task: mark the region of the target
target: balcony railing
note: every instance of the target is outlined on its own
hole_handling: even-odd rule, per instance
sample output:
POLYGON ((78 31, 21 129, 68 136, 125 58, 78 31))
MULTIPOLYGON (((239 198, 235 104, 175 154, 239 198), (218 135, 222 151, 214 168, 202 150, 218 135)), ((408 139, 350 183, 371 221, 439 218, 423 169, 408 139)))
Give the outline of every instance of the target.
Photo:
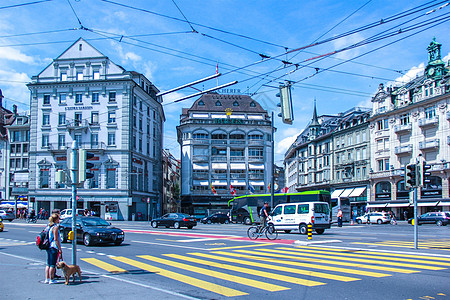
POLYGON ((437 126, 439 122, 439 117, 437 116, 432 117, 434 118, 427 118, 419 119, 419 123, 418 123, 420 127, 437 126))
POLYGON ((264 145, 264 140, 260 139, 252 139, 248 140, 249 145, 264 145))
POLYGON ((250 174, 248 175, 249 179, 255 180, 260 179, 264 179, 264 174, 250 174))
POLYGON ((242 162, 246 161, 245 160, 245 156, 230 156, 230 161, 237 162, 237 161, 242 162))
POLYGON ((230 176, 231 179, 244 179, 246 178, 246 174, 245 173, 235 174, 231 173, 230 176))
POLYGON ((249 163, 250 161, 254 162, 259 161, 257 162, 264 161, 264 157, 260 156, 249 156, 248 159, 249 163))
POLYGON ((194 139, 191 141, 195 144, 209 144, 209 139, 194 139))
POLYGON ((435 139, 430 141, 425 141, 419 142, 419 149, 422 150, 434 148, 439 148, 439 139, 435 139))
MULTIPOLYGON (((106 144, 102 142, 96 143, 90 143, 86 142, 84 143, 78 144, 79 149, 93 150, 93 151, 97 150, 104 151, 106 148, 106 144)), ((63 144, 55 143, 48 144, 48 149, 53 152, 60 152, 58 151, 64 152, 68 149, 70 149, 72 145, 72 142, 68 142, 63 144)))
POLYGON ((211 159, 212 162, 227 162, 227 157, 225 156, 212 156, 211 159))
POLYGON ((195 162, 207 162, 209 160, 209 156, 207 155, 194 155, 192 159, 194 163, 195 162))
POLYGON ((227 140, 219 139, 212 139, 211 142, 213 144, 227 144, 227 140))
POLYGON ((395 147, 395 154, 399 154, 410 153, 412 152, 412 146, 410 143, 409 145, 401 146, 399 146, 395 147))
POLYGON ((227 175, 226 173, 224 174, 213 174, 215 173, 211 174, 211 178, 214 179, 227 179, 227 175))
POLYGON ((209 179, 209 174, 199 173, 195 173, 194 171, 193 175, 193 179, 196 180, 209 179))
POLYGON ((401 133, 407 132, 411 132, 412 130, 412 125, 410 122, 409 124, 403 125, 398 125, 394 126, 394 132, 398 134, 401 133))
POLYGON ((229 142, 230 140, 230 144, 245 144, 246 140, 244 139, 230 139, 229 142))
POLYGON ((88 120, 72 120, 74 121, 67 122, 67 128, 70 130, 84 129, 90 126, 88 120))

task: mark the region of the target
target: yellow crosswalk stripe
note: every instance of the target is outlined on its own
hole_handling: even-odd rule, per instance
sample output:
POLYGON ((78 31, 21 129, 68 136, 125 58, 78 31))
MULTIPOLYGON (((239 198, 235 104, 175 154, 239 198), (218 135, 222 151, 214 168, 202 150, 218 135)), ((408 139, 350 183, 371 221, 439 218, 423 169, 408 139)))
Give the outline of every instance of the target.
MULTIPOLYGON (((370 245, 378 245, 391 247, 400 248, 413 248, 414 246, 413 244, 409 245, 388 244, 381 244, 383 243, 378 244, 374 243, 358 242, 352 242, 352 244, 370 245)), ((419 249, 430 249, 430 247, 422 246, 421 247, 419 243, 419 249)), ((440 249, 442 250, 449 251, 450 249, 440 249)))
MULTIPOLYGON (((274 279, 291 283, 307 286, 314 286, 323 285, 326 283, 309 280, 302 279, 294 277, 288 276, 267 272, 259 271, 254 269, 244 268, 231 265, 219 264, 221 263, 208 262, 209 266, 221 268, 229 270, 243 273, 266 278, 274 279)), ((160 262, 164 260, 146 255, 145 255, 139 257, 153 261, 160 262)), ((165 261, 167 262, 161 262, 174 266, 174 261, 165 261)))
MULTIPOLYGON (((444 261, 449 261, 450 259, 450 258, 446 257, 431 256, 419 255, 404 254, 387 252, 381 252, 362 250, 354 250, 340 249, 334 248, 318 247, 314 247, 314 249, 322 249, 330 251, 341 252, 360 253, 377 255, 381 256, 400 257, 405 257, 421 259, 433 260, 444 261)), ((306 247, 302 247, 300 248, 304 248, 306 247)))
MULTIPOLYGON (((288 265, 301 267, 317 269, 336 272, 347 273, 355 275, 360 275, 380 278, 381 277, 386 277, 392 275, 382 273, 365 271, 353 269, 333 267, 331 266, 327 266, 316 264, 296 262, 285 260, 278 259, 274 259, 252 255, 247 255, 234 252, 233 253, 225 252, 220 252, 213 252, 215 253, 229 256, 246 258, 254 260, 258 260, 268 262, 278 263, 288 265)), ((282 258, 290 258, 289 256, 285 256, 282 258)))
POLYGON ((219 285, 206 281, 197 279, 190 276, 183 275, 175 272, 170 271, 160 268, 144 263, 124 257, 112 257, 112 259, 116 260, 153 273, 190 285, 218 294, 229 297, 233 297, 245 295, 249 295, 247 293, 219 285))
POLYGON ((358 253, 345 253, 341 252, 337 253, 333 251, 323 250, 314 250, 310 248, 302 248, 301 250, 299 249, 295 249, 295 251, 301 251, 302 253, 306 252, 311 253, 322 253, 343 256, 360 258, 372 258, 381 259, 389 261, 404 262, 409 262, 423 264, 430 264, 444 266, 450 266, 450 263, 441 262, 429 261, 420 261, 413 259, 395 257, 366 255, 358 253))
MULTIPOLYGON (((255 254, 265 256, 277 257, 284 258, 302 260, 309 262, 316 263, 330 264, 335 265, 355 267, 359 268, 375 270, 380 271, 386 271, 393 272, 410 274, 419 272, 420 271, 406 269, 386 267, 382 266, 376 266, 364 264, 360 264, 348 262, 343 262, 326 259, 313 259, 305 256, 305 258, 298 253, 286 251, 266 249, 257 249, 260 251, 234 250, 243 253, 255 254)), ((324 266, 325 269, 328 266, 324 266)))
MULTIPOLYGON (((334 280, 347 282, 361 280, 358 278, 350 277, 346 276, 336 275, 326 273, 295 269, 272 264, 262 263, 253 262, 235 259, 227 257, 223 257, 212 255, 200 253, 189 253, 189 255, 193 255, 207 258, 229 262, 235 263, 243 265, 248 265, 256 267, 279 271, 292 273, 322 278, 334 280)), ((178 255, 169 254, 166 255, 175 258, 182 259, 202 264, 211 265, 210 261, 196 259, 189 257, 185 257, 178 255)))
POLYGON ((267 246, 274 245, 270 243, 261 243, 259 244, 246 245, 240 246, 233 246, 225 247, 211 248, 207 250, 221 250, 243 248, 252 247, 267 246))
MULTIPOLYGON (((433 270, 442 270, 446 268, 439 267, 429 266, 418 264, 410 264, 393 262, 383 261, 376 259, 371 260, 369 259, 362 259, 355 257, 343 257, 336 255, 331 255, 329 254, 325 255, 313 253, 307 253, 310 251, 305 251, 301 249, 281 248, 277 248, 283 250, 288 250, 299 253, 299 255, 313 257, 326 258, 332 260, 342 260, 346 261, 349 260, 355 262, 377 264, 395 266, 402 267, 406 267, 418 269, 433 270)), ((267 250, 262 250, 265 251, 267 250)))
POLYGON ((95 258, 81 258, 81 260, 91 264, 107 271, 113 273, 120 273, 127 272, 126 270, 108 263, 107 263, 95 258))
MULTIPOLYGON (((240 276, 236 276, 211 270, 209 269, 201 268, 190 265, 164 259, 148 255, 139 255, 138 257, 155 262, 172 266, 173 267, 183 269, 192 272, 198 273, 207 276, 213 277, 253 287, 269 291, 275 291, 288 290, 289 288, 281 286, 245 278, 240 276)), ((177 258, 182 259, 186 257, 179 255, 166 255, 168 256, 177 258)), ((190 259, 188 261, 200 263, 194 259, 190 259)))

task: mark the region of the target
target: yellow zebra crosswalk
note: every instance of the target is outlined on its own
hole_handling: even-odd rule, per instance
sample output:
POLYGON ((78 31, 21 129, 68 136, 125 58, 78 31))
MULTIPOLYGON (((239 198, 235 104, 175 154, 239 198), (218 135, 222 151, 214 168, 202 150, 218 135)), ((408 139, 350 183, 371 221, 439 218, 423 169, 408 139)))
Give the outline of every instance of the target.
POLYGON ((178 254, 170 253, 159 255, 138 255, 132 258, 125 257, 81 258, 84 262, 110 273, 128 274, 127 268, 135 268, 149 272, 154 275, 164 277, 168 280, 177 282, 227 297, 235 297, 249 295, 258 290, 274 293, 292 289, 299 285, 304 287, 317 288, 333 282, 344 284, 350 282, 361 281, 367 278, 381 278, 398 274, 408 274, 420 272, 424 270, 433 271, 448 269, 450 262, 449 258, 423 255, 379 252, 370 250, 360 251, 322 247, 306 247, 267 246, 250 249, 230 249, 178 254))
MULTIPOLYGON (((450 239, 423 239, 418 241, 418 249, 437 249, 445 251, 450 251, 450 239)), ((414 241, 403 241, 387 240, 389 241, 369 242, 371 243, 363 242, 352 242, 352 244, 379 246, 398 248, 414 248, 414 241)))

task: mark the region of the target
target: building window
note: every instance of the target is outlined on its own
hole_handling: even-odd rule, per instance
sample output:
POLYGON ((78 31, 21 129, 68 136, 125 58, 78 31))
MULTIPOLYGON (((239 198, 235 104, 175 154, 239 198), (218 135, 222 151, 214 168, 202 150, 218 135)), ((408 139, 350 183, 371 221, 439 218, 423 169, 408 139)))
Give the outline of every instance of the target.
POLYGON ((400 115, 400 125, 407 125, 411 122, 410 121, 409 113, 405 114, 400 115))
POLYGON ((201 100, 198 102, 198 106, 205 106, 205 102, 204 104, 203 100, 201 100))
POLYGON ((431 107, 426 107, 425 110, 425 117, 426 119, 430 119, 434 118, 436 114, 435 113, 435 107, 433 106, 429 106, 431 107))
POLYGON ((116 115, 115 111, 112 111, 108 112, 108 122, 109 124, 117 122, 116 121, 116 115))
POLYGON ((49 188, 49 170, 48 168, 46 169, 40 169, 40 188, 49 188))
POLYGON ((41 125, 45 126, 50 125, 50 114, 43 114, 43 124, 41 125))
POLYGON ((66 114, 64 113, 59 113, 58 118, 58 125, 65 125, 66 123, 66 114))
POLYGON ((22 161, 22 166, 24 169, 28 169, 29 165, 28 160, 28 158, 23 158, 22 161))
POLYGON ((264 152, 262 148, 249 148, 248 151, 250 157, 257 157, 262 158, 264 152))
POLYGON ((59 97, 59 104, 66 104, 66 94, 60 94, 59 97))
POLYGON ((380 139, 376 141, 377 145, 377 151, 382 150, 390 149, 389 148, 389 138, 382 138, 384 139, 380 139))
POLYGON ((98 133, 91 133, 91 147, 95 149, 98 148, 98 133))
POLYGON ((65 134, 62 134, 58 135, 58 149, 65 149, 65 145, 66 141, 65 138, 65 134))
POLYGON ((80 134, 75 134, 74 138, 76 142, 78 145, 78 147, 82 147, 82 135, 80 134))
POLYGON ((143 126, 143 122, 142 117, 140 117, 139 122, 139 130, 143 131, 142 130, 143 126))
POLYGON ((250 104, 250 107, 256 107, 256 104, 253 100, 250 104))
POLYGON ((389 128, 388 125, 388 121, 390 120, 386 119, 383 119, 385 120, 381 120, 377 121, 377 129, 380 130, 384 130, 389 128))
POLYGON ((61 72, 60 76, 60 80, 63 81, 67 81, 67 72, 65 71, 63 72, 61 72))
POLYGON ((74 125, 77 126, 81 126, 82 122, 82 114, 81 112, 79 113, 75 113, 74 118, 74 125))
POLYGON ((109 102, 116 102, 116 92, 109 92, 109 102))
POLYGON ((108 146, 115 146, 116 144, 116 138, 115 133, 108 133, 108 146))
POLYGON ((140 99, 139 106, 140 111, 144 110, 143 109, 143 101, 141 100, 140 99))
POLYGON ((389 169, 389 158, 385 158, 387 159, 381 159, 377 160, 378 170, 379 171, 388 171, 389 169))
POLYGON ((150 144, 151 143, 147 142, 147 155, 150 155, 150 144))
POLYGON ((348 146, 351 146, 353 143, 353 138, 352 134, 349 134, 348 137, 348 146))
POLYGON ((138 148, 139 152, 142 152, 142 138, 139 138, 139 146, 138 144, 139 148, 139 150, 138 148))
POLYGON ((97 112, 91 112, 91 124, 98 124, 99 122, 99 113, 97 112))
POLYGON ((98 70, 94 70, 93 73, 93 79, 96 80, 100 79, 100 71, 98 70))
POLYGON ((109 189, 117 187, 116 186, 116 169, 114 168, 109 168, 107 169, 106 184, 106 188, 110 188, 109 189))
POLYGON ((28 144, 24 144, 22 145, 23 153, 28 153, 28 144))
POLYGON ((76 76, 77 80, 80 81, 84 79, 84 76, 83 71, 78 71, 77 69, 76 76))
POLYGON ((93 94, 92 92, 92 103, 99 103, 99 94, 98 92, 94 92, 93 94))
POLYGON ((90 179, 89 180, 89 188, 99 188, 99 169, 95 167, 92 169, 90 169, 90 174, 91 172, 94 176, 90 179))
POLYGON ((136 114, 133 114, 133 127, 136 128, 137 126, 137 118, 136 114))
POLYGON ((50 95, 48 94, 44 94, 43 97, 43 105, 50 105, 50 95))
POLYGON ((82 95, 83 97, 82 93, 77 93, 75 96, 75 104, 81 104, 82 102, 82 95))
POLYGON ((239 102, 238 101, 234 101, 233 104, 233 106, 237 107, 238 105, 239 107, 239 102))
POLYGON ((222 106, 221 102, 218 100, 217 102, 216 100, 215 106, 222 106))

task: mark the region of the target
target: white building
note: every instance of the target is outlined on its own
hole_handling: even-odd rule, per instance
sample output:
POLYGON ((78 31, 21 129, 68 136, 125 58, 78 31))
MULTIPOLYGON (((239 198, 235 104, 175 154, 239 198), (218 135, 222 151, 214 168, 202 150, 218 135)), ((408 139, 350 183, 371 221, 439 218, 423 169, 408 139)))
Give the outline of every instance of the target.
POLYGON ((399 87, 385 89, 382 83, 373 99, 373 112, 370 120, 371 150, 371 167, 370 178, 371 182, 370 207, 374 210, 393 210, 399 215, 406 211, 412 216, 412 207, 409 203, 409 192, 404 189, 403 167, 410 162, 414 163, 418 160, 424 160, 432 166, 431 173, 431 182, 420 189, 418 193, 420 213, 438 210, 450 210, 449 187, 450 155, 450 111, 448 107, 450 100, 450 69, 441 59, 440 49, 441 45, 434 40, 428 47, 429 61, 422 75, 399 87))
POLYGON ((161 104, 162 100, 156 97, 158 90, 145 76, 136 72, 124 70, 84 40, 80 38, 41 72, 28 85, 31 95, 30 154, 30 173, 29 196, 36 209, 43 208, 50 211, 54 208, 63 209, 70 206, 71 191, 69 186, 55 183, 55 170, 66 170, 67 150, 75 139, 81 147, 96 155, 91 161, 95 165, 90 171, 95 176, 78 189, 79 208, 89 208, 104 217, 129 220, 139 212, 146 218, 149 211, 152 217, 159 213, 162 188, 162 142, 163 124, 165 119, 161 104))
POLYGON ((229 209, 226 202, 233 197, 229 186, 236 191, 236 195, 248 194, 250 189, 254 189, 254 193, 267 193, 272 173, 271 121, 267 113, 258 102, 245 95, 224 95, 211 93, 202 96, 189 108, 184 108, 180 120, 180 124, 177 128, 178 140, 181 147, 181 188, 182 210, 189 213, 202 214, 208 209, 229 209))

